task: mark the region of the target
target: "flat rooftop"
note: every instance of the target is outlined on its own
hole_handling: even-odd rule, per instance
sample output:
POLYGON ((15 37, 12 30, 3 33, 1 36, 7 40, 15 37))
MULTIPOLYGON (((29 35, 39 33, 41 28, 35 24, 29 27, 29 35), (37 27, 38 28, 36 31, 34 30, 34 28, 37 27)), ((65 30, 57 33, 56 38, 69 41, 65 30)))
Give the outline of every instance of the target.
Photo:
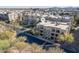
POLYGON ((68 26, 67 23, 64 23, 56 25, 56 23, 45 22, 41 22, 37 25, 43 25, 44 26, 57 28, 64 30, 68 30, 66 29, 69 28, 69 24, 68 26))

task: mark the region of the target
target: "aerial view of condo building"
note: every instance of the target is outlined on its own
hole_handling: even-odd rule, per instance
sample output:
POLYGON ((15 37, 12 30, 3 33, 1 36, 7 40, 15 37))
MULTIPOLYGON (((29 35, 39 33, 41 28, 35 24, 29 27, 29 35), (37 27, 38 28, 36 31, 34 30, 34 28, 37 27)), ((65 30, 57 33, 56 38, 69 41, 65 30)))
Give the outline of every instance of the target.
POLYGON ((0 8, 0 53, 79 53, 79 8, 77 7, 53 7, 41 8, 37 7, 39 8, 26 8, 28 7, 20 8, 9 8, 5 7, 7 8, 0 8))

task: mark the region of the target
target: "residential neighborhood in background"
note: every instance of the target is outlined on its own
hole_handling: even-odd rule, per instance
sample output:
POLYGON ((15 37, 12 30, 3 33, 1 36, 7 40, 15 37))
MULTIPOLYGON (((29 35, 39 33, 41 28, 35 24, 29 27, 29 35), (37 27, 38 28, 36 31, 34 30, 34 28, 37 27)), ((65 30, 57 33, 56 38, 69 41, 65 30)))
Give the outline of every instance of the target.
POLYGON ((39 8, 40 7, 36 8, 27 8, 23 7, 25 8, 0 8, 0 52, 9 53, 28 53, 26 52, 33 53, 79 53, 79 8, 77 7, 61 7, 63 8, 59 7, 39 8))

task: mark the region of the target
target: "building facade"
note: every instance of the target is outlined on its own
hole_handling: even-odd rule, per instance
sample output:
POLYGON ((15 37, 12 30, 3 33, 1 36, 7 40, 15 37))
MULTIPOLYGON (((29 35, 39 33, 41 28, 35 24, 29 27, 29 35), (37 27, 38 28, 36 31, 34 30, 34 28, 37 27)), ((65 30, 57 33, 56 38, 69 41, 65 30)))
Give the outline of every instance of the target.
MULTIPOLYGON (((54 21, 51 21, 47 20, 44 18, 42 18, 40 23, 37 24, 36 29, 38 30, 40 38, 41 37, 47 39, 57 39, 58 37, 58 35, 65 33, 69 33, 71 28, 71 24, 69 24, 70 22, 69 23, 64 21, 65 22, 56 21, 58 20, 54 21)), ((63 19, 63 18, 62 17, 62 19, 63 19)))
POLYGON ((8 15, 9 17, 9 21, 14 21, 18 20, 19 16, 19 14, 17 12, 13 11, 14 12, 10 12, 8 15))

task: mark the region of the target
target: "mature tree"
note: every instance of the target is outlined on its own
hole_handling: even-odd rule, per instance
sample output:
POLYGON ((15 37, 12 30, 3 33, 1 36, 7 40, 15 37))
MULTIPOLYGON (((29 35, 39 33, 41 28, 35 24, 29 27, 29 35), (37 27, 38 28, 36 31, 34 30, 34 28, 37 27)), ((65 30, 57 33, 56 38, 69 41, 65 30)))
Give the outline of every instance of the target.
POLYGON ((76 15, 75 14, 73 20, 72 25, 72 29, 73 29, 79 25, 79 17, 76 15))
POLYGON ((15 46, 10 48, 9 47, 8 52, 12 52, 16 53, 14 52, 23 53, 29 53, 27 52, 32 53, 40 53, 45 52, 44 48, 43 50, 41 46, 40 48, 40 46, 36 44, 31 44, 22 42, 18 42, 14 45, 15 46))
POLYGON ((32 48, 30 44, 22 42, 18 42, 12 47, 11 47, 6 51, 8 52, 15 53, 18 52, 16 53, 21 53, 32 52, 32 48))
POLYGON ((65 34, 59 35, 58 37, 59 41, 63 42, 67 42, 70 43, 74 42, 74 38, 72 34, 67 33, 65 34))
POLYGON ((32 27, 34 28, 30 28, 32 29, 28 32, 34 35, 39 35, 39 31, 35 28, 37 27, 32 27))
POLYGON ((12 30, 7 30, 1 33, 0 34, 0 39, 3 40, 7 39, 8 40, 12 40, 13 38, 13 41, 16 35, 16 32, 12 30))

